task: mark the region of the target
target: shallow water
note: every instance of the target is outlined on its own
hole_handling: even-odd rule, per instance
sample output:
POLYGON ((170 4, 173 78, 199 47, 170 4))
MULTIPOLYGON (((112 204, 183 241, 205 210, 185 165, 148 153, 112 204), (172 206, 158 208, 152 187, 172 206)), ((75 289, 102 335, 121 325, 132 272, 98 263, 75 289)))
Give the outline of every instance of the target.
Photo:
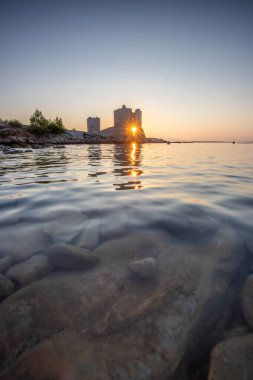
POLYGON ((134 230, 146 228, 165 231, 173 238, 185 243, 192 242, 197 243, 210 240, 223 225, 231 225, 247 244, 252 239, 253 217, 253 144, 195 144, 91 145, 70 146, 55 149, 51 148, 37 150, 33 152, 14 155, 0 155, 0 237, 2 254, 14 253, 20 250, 35 253, 43 250, 53 242, 63 241, 93 249, 104 241, 114 237, 125 235, 134 230))

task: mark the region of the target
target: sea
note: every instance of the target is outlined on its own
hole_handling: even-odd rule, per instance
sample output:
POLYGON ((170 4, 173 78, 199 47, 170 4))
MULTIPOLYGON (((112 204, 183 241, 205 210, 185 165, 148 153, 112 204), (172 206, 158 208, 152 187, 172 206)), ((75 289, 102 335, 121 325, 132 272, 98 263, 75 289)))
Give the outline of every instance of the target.
POLYGON ((253 231, 253 144, 209 143, 131 144, 77 145, 39 149, 28 152, 0 156, 0 249, 3 255, 26 250, 28 255, 42 251, 56 241, 80 246, 80 234, 87 229, 87 235, 83 242, 90 250, 94 250, 106 240, 121 236, 126 236, 137 230, 159 231, 166 232, 172 239, 176 239, 184 244, 193 243, 197 244, 210 241, 221 228, 228 225, 243 239, 247 247, 252 247, 253 231))

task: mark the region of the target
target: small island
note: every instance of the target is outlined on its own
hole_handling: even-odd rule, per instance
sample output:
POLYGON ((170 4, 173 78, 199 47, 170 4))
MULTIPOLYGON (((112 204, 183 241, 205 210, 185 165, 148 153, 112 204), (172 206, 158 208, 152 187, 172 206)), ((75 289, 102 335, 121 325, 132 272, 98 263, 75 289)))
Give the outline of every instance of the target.
POLYGON ((34 113, 30 118, 30 125, 23 125, 20 121, 15 119, 0 121, 0 144, 4 153, 9 153, 14 152, 13 148, 20 148, 37 149, 54 145, 85 144, 119 144, 132 142, 147 143, 166 143, 165 140, 157 138, 147 138, 142 127, 142 112, 138 108, 134 113, 130 107, 128 109, 124 104, 121 108, 114 111, 114 126, 100 131, 100 120, 98 117, 94 118, 89 117, 87 120, 87 132, 82 131, 78 131, 74 129, 70 130, 66 129, 61 118, 57 117, 52 120, 45 117, 40 110, 36 109, 34 113))

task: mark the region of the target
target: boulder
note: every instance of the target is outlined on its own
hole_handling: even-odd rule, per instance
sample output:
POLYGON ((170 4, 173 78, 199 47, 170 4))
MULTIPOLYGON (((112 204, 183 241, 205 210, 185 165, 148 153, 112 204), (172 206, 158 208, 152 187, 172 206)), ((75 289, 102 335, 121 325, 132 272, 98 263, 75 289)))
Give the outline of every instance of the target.
POLYGON ((51 244, 51 240, 48 235, 43 232, 41 226, 33 223, 22 222, 18 224, 18 228, 13 228, 13 226, 1 226, 0 231, 0 257, 9 255, 12 259, 14 264, 25 260, 31 256, 35 254, 45 250, 51 244))
POLYGON ((253 273, 252 275, 248 276, 244 286, 243 293, 243 306, 244 316, 246 321, 251 328, 253 328, 253 273))
POLYGON ((0 301, 1 301, 5 298, 9 296, 13 293, 15 287, 13 283, 11 281, 1 274, 0 275, 0 301))
POLYGON ((0 273, 3 273, 7 271, 8 269, 12 264, 12 260, 11 256, 4 256, 6 257, 0 258, 0 273))
MULTIPOLYGON (((0 380, 21 380, 30 379, 45 380, 90 379, 120 380, 133 379, 144 380, 185 379, 190 362, 202 359, 223 335, 224 330, 231 318, 248 257, 243 243, 232 227, 231 229, 219 231, 215 238, 204 244, 183 244, 179 241, 170 239, 168 235, 149 231, 138 231, 123 238, 113 239, 102 244, 95 251, 102 263, 93 270, 72 272, 56 271, 13 294, 0 305, 0 380), (130 276, 127 267, 129 262, 150 257, 157 258, 157 281, 136 281, 135 276, 130 276)), ((62 263, 60 249, 57 253, 59 263, 62 263)))
POLYGON ((80 270, 88 268, 94 266, 98 258, 93 253, 86 249, 67 244, 54 244, 49 248, 48 253, 48 257, 50 262, 54 267, 63 269, 68 270, 80 270))
POLYGON ((253 333, 245 336, 233 338, 226 340, 220 343, 212 350, 210 368, 209 373, 208 380, 253 380, 253 333))
POLYGON ((46 256, 39 254, 41 255, 36 255, 21 263, 17 264, 13 266, 6 272, 6 276, 19 286, 24 286, 29 284, 35 281, 40 279, 52 270, 52 268, 46 256))
POLYGON ((141 260, 132 261, 129 265, 129 268, 131 272, 142 278, 147 279, 152 278, 156 275, 157 271, 157 263, 155 258, 151 257, 148 257, 141 260))

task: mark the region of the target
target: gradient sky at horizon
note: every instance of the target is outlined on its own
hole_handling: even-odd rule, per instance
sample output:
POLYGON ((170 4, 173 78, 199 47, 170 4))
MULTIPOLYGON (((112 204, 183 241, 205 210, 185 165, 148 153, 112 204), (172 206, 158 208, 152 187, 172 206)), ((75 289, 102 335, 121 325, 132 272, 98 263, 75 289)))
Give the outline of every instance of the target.
POLYGON ((40 109, 46 117, 52 118, 57 115, 63 118, 66 127, 86 130, 86 118, 90 116, 100 116, 102 129, 113 125, 113 110, 125 104, 129 107, 143 109, 143 125, 146 135, 171 139, 200 140, 253 140, 253 1, 204 0, 110 1, 91 0, 87 1, 49 1, 37 2, 29 0, 17 1, 1 1, 0 24, 0 49, 1 53, 0 68, 0 118, 16 118, 27 124, 36 107, 40 109))

